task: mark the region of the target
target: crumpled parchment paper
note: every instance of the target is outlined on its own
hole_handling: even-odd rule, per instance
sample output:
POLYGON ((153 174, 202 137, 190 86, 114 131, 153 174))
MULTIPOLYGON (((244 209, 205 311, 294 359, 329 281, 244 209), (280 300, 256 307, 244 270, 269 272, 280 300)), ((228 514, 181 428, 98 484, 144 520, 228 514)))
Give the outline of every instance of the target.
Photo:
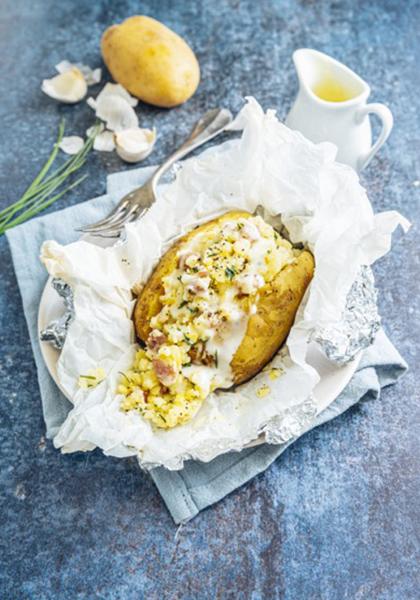
POLYGON ((315 330, 325 329, 340 320, 350 288, 362 266, 371 264, 390 249, 392 232, 399 224, 408 229, 409 223, 395 211, 375 215, 355 172, 349 167, 335 162, 336 148, 328 143, 315 145, 277 120, 274 111, 265 112, 251 97, 233 122, 232 129, 243 130, 242 138, 216 146, 185 162, 172 183, 161 187, 159 199, 139 222, 127 226, 125 243, 105 249, 82 241, 64 246, 52 241, 43 243, 41 258, 50 274, 70 284, 74 292, 75 319, 71 325, 58 364, 59 381, 74 405, 53 442, 64 452, 101 448, 107 454, 119 457, 137 455, 141 465, 148 469, 161 464, 170 469, 182 468, 183 461, 192 458, 207 461, 228 450, 239 449, 265 431, 271 442, 283 439, 287 423, 293 421, 292 436, 307 425, 305 415, 312 417, 314 408, 310 404, 311 392, 320 377, 306 361, 308 341, 315 330), (130 366, 136 347, 131 315, 133 304, 131 290, 134 284, 146 281, 170 240, 198 223, 235 208, 253 212, 261 206, 269 223, 286 226, 292 242, 306 244, 315 256, 316 272, 284 347, 271 363, 282 370, 282 375, 272 382, 265 370, 236 390, 215 392, 206 400, 192 421, 168 431, 156 430, 136 412, 124 413, 119 410, 120 398, 114 394, 119 373, 130 366), (78 387, 78 375, 101 366, 108 377, 94 389, 84 391, 78 387), (255 393, 264 383, 272 390, 262 399, 255 393))

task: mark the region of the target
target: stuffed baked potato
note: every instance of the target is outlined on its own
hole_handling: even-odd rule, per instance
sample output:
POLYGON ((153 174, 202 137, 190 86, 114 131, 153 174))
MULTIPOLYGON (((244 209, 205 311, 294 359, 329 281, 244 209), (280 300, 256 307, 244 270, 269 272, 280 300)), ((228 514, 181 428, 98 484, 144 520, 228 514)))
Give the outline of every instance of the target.
POLYGON ((136 410, 159 427, 168 428, 184 423, 194 416, 206 396, 215 389, 228 387, 248 380, 264 367, 284 342, 294 321, 296 312, 314 272, 314 261, 311 252, 295 249, 261 218, 242 211, 232 211, 192 230, 173 245, 162 258, 138 297, 133 316, 137 336, 146 345, 137 354, 133 368, 125 374, 118 391, 124 395, 122 410, 136 410))

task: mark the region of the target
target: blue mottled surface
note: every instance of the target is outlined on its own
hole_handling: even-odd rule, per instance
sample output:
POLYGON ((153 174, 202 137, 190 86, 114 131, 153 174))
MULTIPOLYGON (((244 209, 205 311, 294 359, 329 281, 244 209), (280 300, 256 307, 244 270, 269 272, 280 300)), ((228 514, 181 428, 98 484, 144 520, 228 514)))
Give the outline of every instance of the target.
MULTIPOLYGON (((385 328, 411 366, 410 373, 375 402, 367 400, 338 419, 314 431, 292 446, 268 471, 177 531, 152 483, 131 460, 106 459, 100 452, 62 456, 45 439, 35 370, 6 239, 0 238, 0 311, 1 521, 0 599, 208 599, 385 599, 406 600, 419 598, 419 486, 419 341, 420 332, 418 227, 404 236, 396 234, 393 252, 375 267, 385 328)), ((149 163, 159 161, 187 132, 192 122, 208 107, 221 104, 237 111, 245 94, 254 94, 265 107, 275 107, 284 118, 297 89, 291 62, 292 50, 306 45, 328 52, 355 69, 371 84, 373 99, 386 102, 396 116, 393 136, 362 177, 376 210, 396 208, 415 222, 419 214, 420 184, 420 121, 419 117, 420 3, 413 1, 238 1, 104 1, 2 0, 0 7, 0 109, 1 137, 0 204, 16 199, 49 152, 60 117, 66 116, 69 133, 83 133, 93 117, 88 106, 60 107, 40 93, 40 80, 53 74, 53 65, 64 58, 99 65, 98 43, 102 31, 111 24, 139 11, 161 19, 187 39, 199 55, 203 79, 197 94, 184 106, 168 111, 139 106, 142 124, 157 127, 160 137, 149 163)), ((103 193, 106 173, 122 169, 119 158, 103 153, 89 158, 90 177, 77 191, 59 201, 57 208, 103 193)))

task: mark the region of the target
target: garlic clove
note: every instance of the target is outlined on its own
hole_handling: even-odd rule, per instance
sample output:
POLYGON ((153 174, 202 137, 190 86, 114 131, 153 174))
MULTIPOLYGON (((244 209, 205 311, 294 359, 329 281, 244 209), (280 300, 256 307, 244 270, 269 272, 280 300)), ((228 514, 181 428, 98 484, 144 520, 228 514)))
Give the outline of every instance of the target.
POLYGON ((133 97, 129 93, 124 87, 119 84, 107 83, 104 87, 99 94, 96 99, 97 102, 103 98, 107 96, 119 96, 126 100, 131 107, 136 107, 138 103, 138 99, 133 97))
POLYGON ((107 152, 111 152, 115 149, 114 132, 106 130, 99 133, 95 138, 93 148, 98 151, 107 152))
POLYGON ((124 98, 118 95, 107 95, 100 97, 100 94, 95 102, 96 102, 96 116, 105 122, 108 129, 112 131, 119 131, 138 127, 138 118, 134 110, 124 98))
POLYGON ((67 154, 71 155, 75 155, 82 149, 84 145, 84 139, 78 136, 66 136, 62 138, 62 139, 59 145, 60 149, 67 154))
POLYGON ((41 88, 44 93, 53 98, 62 102, 71 104, 76 103, 83 99, 87 92, 87 85, 83 75, 78 68, 73 66, 68 70, 63 72, 50 79, 43 80, 41 88))
POLYGON ((131 163, 135 163, 145 159, 151 152, 154 146, 156 139, 156 129, 151 130, 137 127, 124 130, 117 132, 114 137, 117 154, 125 161, 131 163))

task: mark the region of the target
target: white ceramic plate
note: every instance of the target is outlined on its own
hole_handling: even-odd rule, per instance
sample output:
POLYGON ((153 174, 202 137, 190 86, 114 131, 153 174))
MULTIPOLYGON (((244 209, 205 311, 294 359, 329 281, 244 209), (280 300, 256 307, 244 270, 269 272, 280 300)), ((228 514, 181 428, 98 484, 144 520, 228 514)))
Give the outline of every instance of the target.
MULTIPOLYGON (((320 380, 313 392, 319 413, 335 400, 347 385, 357 368, 360 361, 361 353, 352 361, 344 366, 340 367, 329 362, 316 344, 311 344, 309 349, 307 362, 315 368, 320 375, 320 380)), ((38 317, 38 331, 43 330, 49 323, 63 314, 63 302, 51 285, 51 280, 49 279, 44 289, 40 303, 38 317)), ((52 347, 50 343, 40 341, 41 351, 48 370, 58 387, 63 391, 58 380, 57 369, 57 364, 59 356, 59 351, 52 347)), ((264 440, 260 438, 251 444, 263 443, 264 440)))

